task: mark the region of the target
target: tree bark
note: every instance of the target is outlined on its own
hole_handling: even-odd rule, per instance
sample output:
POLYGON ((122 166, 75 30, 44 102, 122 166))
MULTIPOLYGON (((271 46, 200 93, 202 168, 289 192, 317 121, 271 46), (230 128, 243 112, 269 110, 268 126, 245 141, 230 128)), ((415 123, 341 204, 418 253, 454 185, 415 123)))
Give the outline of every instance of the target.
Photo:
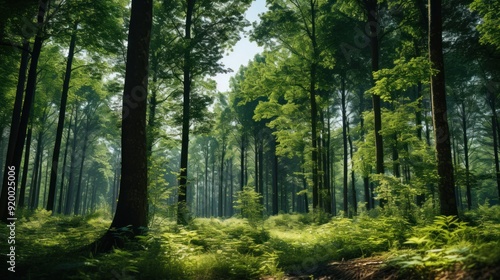
POLYGON ((152 22, 153 0, 132 0, 130 23, 129 27, 125 81, 123 98, 122 119, 122 136, 121 155, 122 163, 119 195, 115 215, 108 232, 91 246, 94 251, 103 252, 110 250, 114 247, 124 247, 123 239, 116 236, 111 229, 116 228, 130 227, 128 234, 131 238, 144 233, 144 228, 148 227, 147 158, 147 136, 146 126, 149 48, 152 22))
MULTIPOLYGON (((368 24, 370 28, 370 34, 369 34, 371 50, 371 67, 372 73, 379 70, 379 45, 378 30, 380 27, 378 21, 378 4, 377 0, 367 0, 365 1, 368 20, 368 24)), ((376 174, 384 174, 384 162, 383 139, 380 133, 382 129, 381 110, 381 100, 379 95, 372 95, 372 100, 374 115, 375 138, 376 160, 376 174)), ((380 204, 384 204, 382 200, 380 204)))
POLYGON ((432 110, 435 140, 435 146, 439 179, 438 184, 440 207, 440 215, 458 215, 455 192, 453 167, 451 153, 449 128, 447 118, 447 107, 446 100, 444 64, 442 41, 442 23, 441 0, 429 0, 429 57, 434 69, 440 72, 431 77, 431 88, 432 110))
POLYGON ((187 191, 188 159, 190 115, 191 73, 191 31, 192 19, 194 10, 195 0, 187 0, 187 7, 185 33, 186 49, 184 52, 183 77, 183 106, 181 151, 179 185, 177 219, 177 223, 183 225, 187 224, 187 214, 188 214, 186 193, 187 191))
POLYGON ((67 60, 65 76, 62 89, 58 123, 55 139, 54 149, 53 151, 51 172, 49 190, 49 194, 48 201, 46 207, 46 211, 52 211, 54 208, 54 204, 56 193, 56 188, 58 172, 58 167, 60 150, 62 139, 64 124, 66 113, 66 107, 68 95, 71 76, 72 66, 75 50, 76 41, 77 23, 75 23, 73 27, 69 49, 67 60))
MULTIPOLYGON (((43 41, 42 29, 43 29, 45 13, 48 8, 49 1, 40 0, 39 5, 37 19, 38 31, 35 37, 26 87, 25 96, 22 108, 22 113, 19 122, 18 122, 17 116, 13 115, 13 122, 18 124, 14 124, 12 133, 9 137, 9 143, 7 153, 7 158, 5 165, 4 174, 7 174, 10 167, 14 166, 16 173, 18 173, 22 156, 22 152, 24 147, 29 117, 34 100, 35 94, 37 70, 38 63, 43 41)), ((8 176, 4 176, 0 196, 0 220, 6 223, 8 218, 14 218, 14 213, 7 210, 8 204, 8 176)))
MULTIPOLYGON (((66 174, 66 168, 67 156, 69 147, 70 139, 70 135, 73 118, 73 109, 70 116, 70 121, 67 130, 66 141, 64 154, 63 159, 63 163, 62 174, 59 191, 59 196, 58 200, 57 213, 62 213, 63 200, 65 176, 66 174)), ((49 191, 49 195, 50 197, 50 193, 49 191)))
POLYGON ((343 153, 343 206, 344 216, 346 217, 349 215, 348 202, 349 201, 348 196, 348 152, 347 129, 347 123, 346 100, 345 77, 341 76, 341 90, 342 124, 342 131, 343 153))
POLYGON ((464 152, 464 156, 466 176, 466 188, 467 206, 468 210, 471 210, 472 204, 471 188, 470 175, 469 151, 468 137, 467 132, 467 123, 466 119, 465 102, 463 101, 461 102, 462 124, 462 132, 463 138, 464 152))
POLYGON ((31 124, 28 130, 27 138, 26 143, 26 147, 24 153, 25 154, 24 161, 23 173, 21 181, 21 185, 20 190, 18 207, 20 208, 25 206, 26 185, 29 169, 29 163, 31 146, 32 134, 32 126, 31 124))

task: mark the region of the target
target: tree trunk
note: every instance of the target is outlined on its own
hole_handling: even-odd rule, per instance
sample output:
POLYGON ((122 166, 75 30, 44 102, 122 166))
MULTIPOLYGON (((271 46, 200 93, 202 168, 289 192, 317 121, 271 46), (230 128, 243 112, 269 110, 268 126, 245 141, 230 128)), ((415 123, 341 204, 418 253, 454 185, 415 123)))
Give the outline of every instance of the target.
POLYGON ((240 150, 241 151, 240 158, 240 172, 241 170, 240 177, 240 191, 242 191, 244 186, 245 186, 245 162, 245 140, 246 138, 243 132, 242 131, 240 150))
POLYGON ((189 135, 190 109, 191 78, 191 29, 195 0, 187 0, 187 10, 185 24, 185 40, 188 46, 184 52, 183 77, 183 101, 182 136, 180 168, 179 187, 178 200, 177 223, 183 225, 187 224, 187 215, 188 213, 186 195, 187 190, 188 162, 189 135))
MULTIPOLYGON (((23 40, 23 51, 21 56, 21 60, 19 70, 18 80, 11 123, 10 130, 7 155, 9 155, 9 148, 11 151, 14 149, 13 145, 15 145, 16 138, 19 132, 19 125, 22 103, 24 88, 26 80, 26 72, 28 64, 29 54, 28 50, 29 48, 29 44, 27 40, 23 40)), ((30 125, 27 138, 26 151, 25 153, 23 173, 20 189, 19 202, 18 207, 24 207, 24 199, 26 187, 26 182, 28 170, 29 153, 31 142, 32 126, 30 125)), ((8 174, 4 172, 3 175, 8 174)), ((7 163, 5 165, 7 168, 7 163)), ((20 170, 16 172, 17 174, 20 170)), ((2 181, 4 179, 2 176, 2 181)), ((19 176, 18 174, 15 175, 19 176)))
MULTIPOLYGON (((129 28, 125 79, 122 114, 122 143, 121 147, 122 155, 122 163, 119 196, 115 215, 109 229, 131 226, 130 238, 143 233, 143 228, 148 227, 147 168, 146 126, 148 71, 148 62, 151 26, 152 24, 153 0, 132 0, 130 23, 129 28)), ((113 246, 118 247, 124 247, 123 240, 115 236, 111 229, 103 237, 92 245, 93 249, 100 252, 112 250, 113 246)))
MULTIPOLYGON (((32 106, 34 102, 36 83, 37 67, 43 42, 43 37, 42 30, 44 22, 45 13, 48 7, 49 0, 46 1, 40 0, 39 5, 37 19, 38 30, 35 39, 31 56, 31 60, 26 87, 25 95, 20 120, 18 118, 19 115, 13 115, 12 123, 14 124, 9 137, 9 143, 7 151, 7 159, 5 163, 4 174, 7 174, 10 167, 14 166, 16 173, 19 171, 26 135, 29 117, 32 106)), ((8 210, 8 176, 4 176, 0 196, 0 220, 6 223, 8 218, 14 218, 14 213, 8 210)))
POLYGON ((349 214, 348 205, 348 152, 347 129, 347 123, 346 100, 345 78, 343 75, 341 78, 341 89, 342 123, 342 130, 343 152, 343 207, 344 215, 346 218, 349 214))
POLYGON ((85 136, 83 142, 83 147, 81 157, 79 174, 76 192, 76 197, 74 207, 74 212, 75 216, 80 214, 80 209, 82 193, 81 186, 82 181, 84 164, 85 160, 87 147, 88 145, 87 140, 88 142, 88 132, 89 134, 88 128, 85 132, 85 136))
POLYGON ((499 200, 500 198, 500 165, 498 153, 498 140, 496 128, 497 120, 496 115, 492 116, 492 123, 493 143, 494 153, 495 169, 497 185, 499 200))
MULTIPOLYGON (((371 49, 371 67, 372 73, 379 70, 379 45, 378 30, 380 27, 378 21, 378 4, 377 0, 367 0, 365 1, 368 20, 368 24, 370 27, 370 34, 369 34, 371 49)), ((380 133, 382 129, 381 108, 381 100, 379 95, 372 95, 372 100, 374 116, 374 124, 376 159, 376 174, 384 174, 384 162, 383 139, 380 133)), ((386 201, 380 200, 381 207, 386 201)))
POLYGON ((31 146, 32 136, 32 126, 31 124, 28 130, 27 138, 26 143, 24 162, 23 173, 21 181, 21 184, 19 198, 19 202, 18 207, 20 208, 25 206, 26 185, 29 169, 29 163, 31 146))
POLYGON ((76 22, 73 27, 70 44, 67 60, 65 76, 61 95, 61 99, 58 123, 55 139, 54 149, 53 151, 51 172, 49 190, 49 197, 46 208, 48 212, 54 210, 54 204, 56 193, 56 187, 58 172, 58 168, 60 149, 61 144, 65 118, 66 114, 66 105, 68 96, 70 80, 71 78, 72 64, 75 50, 76 40, 76 33, 78 25, 76 22))
POLYGON ((273 148, 272 153, 274 155, 273 159, 272 168, 272 213, 273 215, 277 215, 279 211, 278 204, 278 157, 276 154, 276 148, 278 144, 276 141, 275 141, 272 147, 273 148))
POLYGON ((225 149, 225 145, 224 140, 221 144, 221 153, 220 164, 219 185, 219 203, 218 207, 219 213, 219 217, 224 217, 224 189, 224 167, 225 149))
POLYGON ((209 188, 208 181, 208 171, 209 157, 209 153, 210 145, 209 147, 209 142, 208 140, 204 151, 204 160, 205 164, 204 169, 205 170, 204 175, 204 196, 206 201, 205 202, 203 214, 204 218, 209 216, 209 206, 210 204, 208 188, 209 188))
POLYGON ((40 132, 38 133, 37 142, 36 153, 35 157, 33 170, 32 175, 32 181, 30 189, 30 193, 29 208, 32 209, 36 209, 38 205, 37 205, 39 193, 39 169, 41 168, 41 164, 42 142, 42 138, 43 134, 40 132))
POLYGON ((316 37, 316 1, 310 0, 311 18, 311 29, 310 38, 312 46, 313 55, 312 62, 310 66, 310 84, 309 89, 310 99, 311 133, 312 153, 311 158, 312 162, 313 198, 313 210, 317 210, 319 203, 319 199, 318 156, 318 150, 317 143, 318 139, 317 134, 317 118, 318 112, 316 100, 316 92, 317 72, 319 56, 319 52, 316 37))
MULTIPOLYGON (((66 171, 66 167, 67 157, 70 140, 70 134, 73 118, 73 109, 70 116, 70 121, 67 130, 66 141, 64 154, 63 159, 63 163, 62 174, 59 191, 59 196, 58 200, 57 213, 62 213, 63 198, 64 190, 64 186, 66 171)), ((49 191, 49 195, 50 197, 50 193, 49 191)))
POLYGON ((431 88, 432 110, 434 128, 436 153, 439 179, 438 184, 440 207, 440 215, 458 215, 455 192, 454 181, 454 176, 451 153, 449 128, 447 118, 447 110, 445 86, 445 79, 442 43, 442 25, 441 0, 429 0, 429 57, 434 69, 440 72, 431 77, 431 88))
POLYGON ((465 184, 466 186, 467 206, 468 210, 471 210, 472 204, 471 190, 470 175, 469 153, 468 139, 467 130, 467 123, 466 118, 465 103, 463 100, 461 103, 461 108, 462 114, 461 118, 462 124, 463 139, 464 151, 464 157, 466 172, 466 180, 465 184))
POLYGON ((499 126, 498 121, 496 110, 496 99, 495 92, 494 88, 488 88, 489 92, 488 100, 492 113, 492 124, 493 144, 494 156, 495 166, 495 170, 497 185, 499 200, 500 198, 500 165, 498 152, 499 143, 499 139, 500 131, 498 131, 499 126))
POLYGON ((349 125, 349 121, 347 119, 347 133, 349 146, 349 150, 351 161, 351 191, 353 207, 353 214, 356 215, 357 213, 357 194, 355 184, 356 186, 355 175, 354 167, 353 154, 353 144, 352 139, 350 133, 349 125))

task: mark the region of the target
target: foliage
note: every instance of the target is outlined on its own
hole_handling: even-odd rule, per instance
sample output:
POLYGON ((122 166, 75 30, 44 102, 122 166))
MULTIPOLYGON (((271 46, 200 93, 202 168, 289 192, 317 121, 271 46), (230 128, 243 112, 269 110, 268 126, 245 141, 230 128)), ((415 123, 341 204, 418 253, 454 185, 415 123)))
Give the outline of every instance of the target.
MULTIPOLYGON (((127 242, 124 248, 100 255, 83 254, 78 248, 90 242, 105 231, 110 222, 109 217, 100 211, 87 216, 62 217, 43 210, 19 212, 16 243, 20 253, 18 266, 20 275, 43 278, 57 275, 66 279, 109 279, 113 278, 154 279, 258 279, 268 275, 279 279, 286 273, 309 274, 323 263, 384 254, 388 259, 387 264, 408 271, 423 273, 446 269, 458 264, 465 266, 497 264, 500 260, 499 242, 500 238, 500 206, 483 206, 467 215, 466 219, 475 225, 470 225, 454 217, 438 216, 430 223, 425 222, 411 226, 406 219, 396 214, 391 216, 381 215, 375 211, 363 212, 354 219, 335 217, 322 224, 315 222, 312 214, 284 214, 271 217, 265 220, 260 227, 255 227, 246 219, 231 218, 226 220, 201 218, 194 219, 188 226, 178 226, 172 221, 166 220, 160 224, 156 223, 145 236, 127 242)), ((8 228, 1 228, 3 234, 8 228)))
POLYGON ((263 212, 264 208, 261 202, 262 196, 256 192, 254 186, 244 186, 243 190, 236 193, 235 208, 241 211, 241 217, 248 219, 249 223, 255 225, 257 222, 262 220, 263 216, 262 212, 263 212))
POLYGON ((499 12, 500 8, 500 4, 498 1, 488 0, 474 0, 471 5, 471 9, 478 12, 482 16, 482 20, 477 28, 482 35, 481 42, 490 44, 494 46, 500 51, 500 16, 499 12))
MULTIPOLYGON (((424 274, 432 271, 448 269, 458 264, 465 266, 492 264, 500 262, 498 246, 499 229, 498 224, 493 220, 486 217, 478 226, 471 226, 454 216, 437 216, 431 224, 420 226, 415 226, 410 233, 405 244, 401 250, 395 251, 393 256, 389 258, 388 263, 399 267, 403 269, 409 269, 424 274)), ((498 213, 498 208, 493 208, 487 211, 498 213)))

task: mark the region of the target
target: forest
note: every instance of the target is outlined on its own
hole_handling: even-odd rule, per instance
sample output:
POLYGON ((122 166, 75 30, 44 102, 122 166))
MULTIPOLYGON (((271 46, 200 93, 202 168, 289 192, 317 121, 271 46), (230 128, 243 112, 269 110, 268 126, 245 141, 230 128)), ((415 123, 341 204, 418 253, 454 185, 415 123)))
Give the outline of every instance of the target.
POLYGON ((2 256, 0 279, 467 279, 500 279, 500 104, 500 0, 267 0, 256 21, 249 20, 247 14, 254 0, 17 0, 0 0, 0 201, 0 249, 2 256), (263 49, 238 69, 229 69, 222 61, 244 37, 263 49), (220 74, 231 74, 226 90, 220 90, 215 77, 220 74))

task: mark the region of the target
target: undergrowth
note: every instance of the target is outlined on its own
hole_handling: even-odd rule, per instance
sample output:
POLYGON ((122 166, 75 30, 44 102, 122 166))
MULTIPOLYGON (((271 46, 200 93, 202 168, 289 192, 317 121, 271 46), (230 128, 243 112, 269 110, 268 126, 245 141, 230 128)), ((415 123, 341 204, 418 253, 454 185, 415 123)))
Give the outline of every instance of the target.
MULTIPOLYGON (((51 216, 49 212, 41 210, 23 212, 16 224, 17 275, 22 279, 127 279, 258 279, 264 277, 279 279, 288 273, 307 275, 324 263, 382 254, 387 260, 388 265, 423 275, 459 265, 465 267, 500 264, 500 207, 481 206, 477 210, 469 212, 459 220, 455 217, 436 216, 431 222, 424 219, 410 222, 401 216, 388 216, 378 212, 365 212, 352 219, 340 217, 325 218, 326 214, 281 214, 257 222, 239 218, 222 219, 212 218, 196 218, 187 226, 178 226, 172 221, 166 220, 149 230, 148 234, 126 244, 125 248, 117 249, 110 253, 93 256, 89 253, 81 253, 79 249, 95 240, 106 231, 111 221, 109 216, 102 212, 82 217, 51 216)), ((1 227, 0 232, 3 236, 7 234, 7 227, 1 227)))

